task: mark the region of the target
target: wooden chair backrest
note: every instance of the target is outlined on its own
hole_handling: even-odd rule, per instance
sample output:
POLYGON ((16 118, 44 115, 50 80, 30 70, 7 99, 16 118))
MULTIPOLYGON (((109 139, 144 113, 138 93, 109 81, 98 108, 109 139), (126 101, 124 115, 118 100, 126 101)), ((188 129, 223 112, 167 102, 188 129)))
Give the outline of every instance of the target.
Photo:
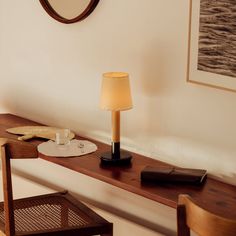
POLYGON ((199 235, 204 236, 236 236, 236 219, 233 220, 216 215, 202 208, 194 203, 190 196, 186 195, 180 195, 178 200, 177 213, 177 224, 178 236, 190 236, 190 230, 191 230, 199 235))
POLYGON ((2 163, 2 172, 3 186, 4 202, 5 224, 5 234, 8 236, 14 236, 15 234, 14 210, 13 205, 12 183, 11 176, 11 172, 10 159, 29 158, 37 158, 38 154, 36 146, 33 145, 25 142, 20 142, 15 140, 3 138, 0 138, 0 140, 1 154, 0 152, 2 163))

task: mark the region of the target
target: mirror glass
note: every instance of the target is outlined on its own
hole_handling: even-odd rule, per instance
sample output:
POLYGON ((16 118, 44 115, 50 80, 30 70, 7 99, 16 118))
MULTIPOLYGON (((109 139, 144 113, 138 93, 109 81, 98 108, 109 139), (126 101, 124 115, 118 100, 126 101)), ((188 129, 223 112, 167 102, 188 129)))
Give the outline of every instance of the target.
POLYGON ((97 5, 99 1, 100 0, 39 0, 39 1, 47 13, 56 20, 66 24, 68 24, 80 21, 84 19, 88 16, 90 15, 97 5))
POLYGON ((88 6, 90 2, 90 0, 48 0, 48 1, 52 7, 58 14, 67 19, 72 19, 83 13, 83 12, 88 6))

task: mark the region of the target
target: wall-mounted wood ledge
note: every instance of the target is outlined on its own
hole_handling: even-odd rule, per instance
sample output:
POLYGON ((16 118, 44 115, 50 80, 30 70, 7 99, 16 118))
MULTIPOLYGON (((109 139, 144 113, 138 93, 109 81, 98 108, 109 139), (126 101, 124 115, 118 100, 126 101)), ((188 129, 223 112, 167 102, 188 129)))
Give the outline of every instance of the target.
MULTIPOLYGON (((98 146, 98 151, 84 156, 69 158, 54 158, 45 156, 40 154, 40 158, 41 158, 89 176, 126 190, 171 207, 175 208, 177 204, 177 198, 180 193, 185 193, 190 195, 202 206, 208 210, 225 217, 236 219, 236 187, 213 179, 209 177, 207 179, 203 186, 194 186, 179 184, 172 184, 154 185, 150 184, 146 185, 142 185, 140 181, 140 171, 147 165, 157 166, 160 165, 168 165, 168 164, 143 156, 138 154, 132 153, 133 157, 132 166, 127 168, 121 167, 110 167, 104 168, 100 166, 100 153, 110 150, 110 146, 94 140, 90 140, 98 146)), ((17 138, 17 136, 5 132, 7 128, 26 125, 39 125, 38 123, 10 114, 0 114, 0 136, 12 138, 17 138)), ((36 145, 43 141, 39 139, 35 139, 30 142, 36 145)), ((80 139, 84 139, 82 137, 76 136, 80 139)))

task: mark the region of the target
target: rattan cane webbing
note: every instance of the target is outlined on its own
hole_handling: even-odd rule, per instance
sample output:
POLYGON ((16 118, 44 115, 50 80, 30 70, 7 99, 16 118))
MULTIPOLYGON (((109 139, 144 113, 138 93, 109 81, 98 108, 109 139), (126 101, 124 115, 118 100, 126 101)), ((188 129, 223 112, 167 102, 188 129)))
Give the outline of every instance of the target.
MULTIPOLYGON (((77 208, 72 204, 64 197, 56 196, 42 198, 42 196, 39 198, 31 198, 26 201, 21 200, 14 200, 14 208, 15 224, 16 232, 38 231, 49 230, 58 230, 68 228, 78 227, 82 227, 90 224, 92 221, 85 213, 77 208)), ((0 206, 0 223, 4 224, 5 221, 3 204, 1 201, 0 206)))

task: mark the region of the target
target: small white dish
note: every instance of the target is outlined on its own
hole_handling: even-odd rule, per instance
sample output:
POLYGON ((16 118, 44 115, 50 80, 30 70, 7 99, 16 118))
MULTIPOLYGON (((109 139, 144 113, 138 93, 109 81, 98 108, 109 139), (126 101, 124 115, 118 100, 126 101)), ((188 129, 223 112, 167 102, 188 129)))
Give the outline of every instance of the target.
POLYGON ((55 142, 51 140, 50 140, 46 142, 42 143, 37 147, 39 152, 47 156, 60 157, 69 157, 85 155, 89 153, 95 152, 97 150, 97 146, 93 143, 89 141, 85 140, 78 140, 74 139, 70 141, 70 143, 64 145, 60 145, 55 142))

